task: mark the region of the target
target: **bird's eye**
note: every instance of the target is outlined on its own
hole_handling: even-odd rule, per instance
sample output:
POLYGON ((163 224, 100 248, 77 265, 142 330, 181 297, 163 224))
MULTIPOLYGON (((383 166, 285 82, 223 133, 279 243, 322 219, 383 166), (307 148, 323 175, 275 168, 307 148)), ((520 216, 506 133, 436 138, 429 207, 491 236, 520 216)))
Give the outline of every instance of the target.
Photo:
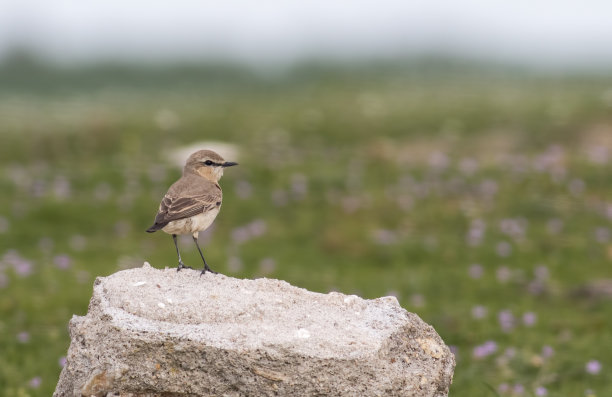
POLYGON ((213 164, 214 163, 210 160, 206 160, 204 163, 204 164, 209 166, 213 164))

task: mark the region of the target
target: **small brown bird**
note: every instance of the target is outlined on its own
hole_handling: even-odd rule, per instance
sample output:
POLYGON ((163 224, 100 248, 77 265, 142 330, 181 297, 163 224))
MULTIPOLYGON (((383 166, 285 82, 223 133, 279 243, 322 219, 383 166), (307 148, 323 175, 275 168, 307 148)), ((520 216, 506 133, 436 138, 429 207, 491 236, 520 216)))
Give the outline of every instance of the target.
POLYGON ((224 168, 238 164, 234 162, 227 162, 218 154, 210 150, 201 150, 194 153, 188 158, 183 171, 183 176, 171 186, 162 200, 153 225, 145 231, 151 233, 160 230, 172 235, 178 258, 178 272, 183 268, 191 268, 183 264, 176 239, 178 234, 191 234, 204 263, 203 275, 206 271, 215 273, 208 265, 197 242, 199 232, 205 230, 212 224, 220 210, 222 202, 222 190, 218 183, 223 174, 224 168))

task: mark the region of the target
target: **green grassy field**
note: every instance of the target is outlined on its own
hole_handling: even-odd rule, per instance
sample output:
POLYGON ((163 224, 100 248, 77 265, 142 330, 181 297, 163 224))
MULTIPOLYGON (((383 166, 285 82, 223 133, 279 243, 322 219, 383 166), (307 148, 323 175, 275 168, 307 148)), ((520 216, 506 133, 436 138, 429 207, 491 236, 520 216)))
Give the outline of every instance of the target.
MULTIPOLYGON (((0 392, 4 396, 49 396, 54 389, 70 341, 66 326, 72 314, 85 315, 94 279, 148 261, 155 267, 177 266, 170 236, 145 233, 168 186, 180 175, 180 169, 167 161, 167 151, 199 141, 220 141, 236 145, 240 166, 228 170, 222 181, 225 204, 212 230, 199 238, 212 268, 232 277, 278 277, 295 285, 324 293, 333 290, 373 298, 393 293, 404 307, 432 324, 458 357, 451 396, 612 396, 612 308, 609 288, 612 278, 612 78, 552 77, 475 70, 445 73, 425 68, 404 72, 399 68, 378 75, 374 70, 346 73, 302 72, 275 79, 248 76, 185 80, 173 87, 171 75, 156 83, 155 74, 132 87, 122 81, 78 77, 89 84, 72 89, 61 84, 71 73, 62 74, 49 90, 38 90, 32 80, 3 78, 8 89, 0 93, 0 392)), ((185 264, 200 266, 200 258, 190 241, 181 241, 185 264)))

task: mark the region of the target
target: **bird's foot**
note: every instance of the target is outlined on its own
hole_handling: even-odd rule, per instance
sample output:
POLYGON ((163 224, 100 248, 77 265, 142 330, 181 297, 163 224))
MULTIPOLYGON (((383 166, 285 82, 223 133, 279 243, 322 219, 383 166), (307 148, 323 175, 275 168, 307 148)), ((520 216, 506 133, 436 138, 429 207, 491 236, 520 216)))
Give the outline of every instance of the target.
POLYGON ((183 261, 179 262, 177 269, 177 272, 181 270, 182 269, 193 269, 193 268, 189 266, 185 266, 183 262, 181 262, 183 261))
POLYGON ((200 276, 201 276, 207 272, 209 272, 213 274, 218 274, 218 272, 214 271, 209 267, 207 266, 205 266, 203 270, 201 272, 200 276))

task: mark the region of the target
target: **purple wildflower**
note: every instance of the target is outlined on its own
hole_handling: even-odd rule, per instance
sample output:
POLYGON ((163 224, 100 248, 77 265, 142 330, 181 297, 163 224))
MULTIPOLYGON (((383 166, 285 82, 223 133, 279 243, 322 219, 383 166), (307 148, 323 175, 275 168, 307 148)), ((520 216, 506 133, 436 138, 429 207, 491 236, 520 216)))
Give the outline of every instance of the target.
POLYGON ((64 254, 59 254, 61 255, 56 255, 53 260, 53 261, 57 268, 64 270, 69 268, 72 264, 72 260, 68 255, 64 254))
POLYGON ((575 196, 579 196, 584 192, 585 188, 585 183, 583 180, 579 179, 575 179, 571 180, 568 186, 568 188, 571 194, 575 196))
POLYGON ((597 165, 603 165, 607 164, 609 159, 609 155, 608 148, 604 146, 598 145, 592 145, 588 147, 587 146, 586 151, 587 157, 590 162, 597 165))
POLYGON ((498 190, 498 183, 494 180, 490 179, 486 179, 480 184, 479 189, 481 193, 484 197, 486 199, 491 199, 497 194, 498 190))
POLYGON ((259 269, 262 274, 267 275, 273 273, 276 268, 276 261, 272 258, 265 258, 260 261, 259 265, 259 269))
POLYGON ((539 265, 535 268, 534 273, 536 280, 543 281, 549 278, 549 272, 548 268, 544 265, 539 265))
POLYGON ((508 332, 512 330, 514 328, 515 324, 515 320, 514 316, 510 310, 503 310, 498 313, 498 321, 501 327, 504 332, 508 332))
POLYGON ((450 162, 449 158, 448 157, 445 153, 439 151, 435 151, 430 154, 429 159, 429 163, 430 167, 437 170, 441 170, 447 168, 450 162))
POLYGON ((478 279, 482 277, 483 273, 484 273, 483 268, 480 264, 474 264, 469 267, 469 271, 468 272, 470 277, 474 279, 478 279))
POLYGON ((496 246, 496 252, 498 256, 503 257, 509 257, 512 252, 512 247, 509 242, 503 241, 499 242, 496 246))
POLYGON ((294 174, 291 178, 291 190, 292 194, 295 199, 300 200, 304 198, 308 191, 308 182, 306 176, 302 174, 294 174))
POLYGON ((217 227, 217 225, 213 223, 209 228, 200 233, 198 238, 200 242, 204 245, 208 245, 209 241, 210 242, 217 227))
POLYGON ((555 218, 548 220, 546 227, 547 225, 547 230, 549 234, 558 234, 562 231, 564 226, 564 222, 561 219, 555 218))
POLYGON ((514 238, 518 239, 524 237, 526 233, 527 223, 526 219, 520 218, 507 218, 507 219, 501 219, 499 228, 502 233, 514 238))
POLYGON ((397 237, 395 232, 391 230, 385 229, 377 229, 372 232, 372 239, 376 244, 381 245, 394 245, 397 241, 397 237))
POLYGON ((425 299, 423 295, 421 294, 415 293, 417 294, 413 294, 410 298, 410 302, 412 306, 417 307, 424 307, 425 305, 425 299))
POLYGON ((534 326, 537 320, 537 315, 533 312, 528 312, 524 313, 522 318, 523 322, 524 325, 529 327, 534 326))
POLYGON ((243 226, 235 228, 232 232, 232 239, 236 244, 240 244, 245 242, 255 237, 259 237, 263 235, 267 230, 267 225, 265 221, 260 219, 257 219, 243 226))
POLYGON ((504 357, 511 359, 515 357, 517 352, 516 353, 516 348, 512 347, 509 347, 505 349, 504 353, 504 357))
POLYGON ((62 175, 57 175, 53 183, 53 191, 56 198, 61 199, 65 199, 71 196, 71 183, 66 177, 62 175))
POLYGON ((606 207, 604 212, 607 219, 612 220, 612 203, 608 203, 606 206, 606 207))
POLYGON ((539 397, 543 397, 548 395, 548 392, 546 388, 541 386, 540 386, 535 389, 535 396, 539 397))
POLYGON ((480 219, 476 219, 471 222, 467 235, 467 243, 471 246, 475 246, 480 245, 484 236, 486 229, 486 225, 484 221, 480 219))
POLYGON ((476 319, 480 319, 484 318, 487 314, 487 308, 483 306, 479 305, 475 306, 471 309, 472 317, 476 319))
POLYGON ((525 389, 523 385, 519 383, 518 383, 514 385, 513 389, 513 393, 516 395, 523 395, 525 391, 525 389))
POLYGON ((228 260, 228 262, 227 267, 230 272, 235 273, 241 272, 243 268, 243 264, 241 259, 237 256, 230 256, 228 260))
POLYGON ((554 349, 551 346, 547 345, 546 345, 542 347, 542 357, 547 358, 549 358, 553 356, 555 352, 554 353, 554 349))
POLYGON ((489 340, 480 345, 476 346, 473 350, 473 354, 474 358, 479 359, 486 357, 496 352, 497 350, 497 344, 493 341, 489 340))
POLYGON ((389 296, 391 296, 396 297, 399 301, 400 297, 400 293, 396 290, 390 290, 384 295, 389 296))
POLYGON ((596 228, 595 233, 594 233, 596 241, 600 243, 605 243, 609 242, 611 235, 610 231, 608 228, 604 227, 600 227, 596 228))
POLYGON ((527 289, 530 294, 535 295, 540 295, 546 292, 546 286, 544 282, 536 279, 532 281, 527 285, 527 289))
POLYGON ((585 368, 586 372, 592 375, 596 375, 600 373, 602 367, 601 363, 597 360, 590 360, 590 361, 586 363, 585 368))
POLYGON ((34 388, 39 388, 42 382, 42 378, 39 376, 32 378, 28 383, 29 387, 34 388))
POLYGON ((504 266, 500 266, 497 270, 496 272, 496 276, 499 282, 504 283, 508 282, 510 279, 512 275, 511 271, 508 267, 504 266))
POLYGON ((26 260, 22 258, 19 258, 18 260, 13 263, 13 267, 18 276, 24 277, 29 276, 33 271, 32 265, 31 262, 26 260))
POLYGON ((249 240, 250 238, 250 234, 248 228, 244 227, 236 227, 238 228, 234 228, 231 235, 232 239, 236 244, 240 244, 245 242, 249 240))
POLYGON ((47 184, 44 180, 39 179, 32 181, 32 182, 30 186, 30 194, 34 197, 39 198, 45 195, 47 191, 47 184))
POLYGON ((267 229, 267 225, 265 221, 260 219, 256 219, 249 224, 247 225, 251 236, 255 237, 259 237, 266 233, 267 229))
POLYGON ((28 332, 24 331, 17 333, 17 340, 21 343, 28 343, 30 340, 30 335, 28 332))
POLYGON ((564 156, 564 151, 562 147, 558 145, 551 145, 542 153, 536 156, 532 161, 532 165, 535 170, 539 172, 544 172, 553 170, 558 167, 562 163, 564 156))
POLYGON ((58 363, 61 368, 64 368, 66 366, 67 360, 65 356, 61 356, 58 360, 58 363))

